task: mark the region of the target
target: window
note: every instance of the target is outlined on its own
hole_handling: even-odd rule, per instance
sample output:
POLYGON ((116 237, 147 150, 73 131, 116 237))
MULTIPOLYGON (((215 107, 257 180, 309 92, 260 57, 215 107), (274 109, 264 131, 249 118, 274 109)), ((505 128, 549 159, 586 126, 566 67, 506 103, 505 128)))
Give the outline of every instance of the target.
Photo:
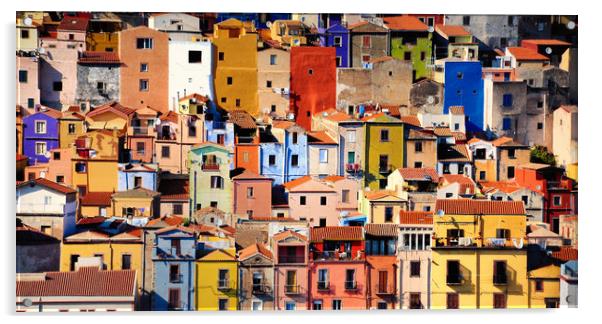
POLYGON ((41 227, 41 232, 42 232, 48 235, 52 235, 52 228, 51 226, 43 225, 41 227))
POLYGON ((135 176, 134 179, 134 187, 136 187, 137 188, 142 186, 142 177, 138 176, 135 176))
POLYGON ((318 272, 318 284, 317 286, 319 290, 323 290, 328 289, 329 285, 328 276, 328 270, 326 269, 319 269, 318 272))
POLYGON ((410 264, 410 276, 413 277, 420 277, 420 261, 411 261, 410 264))
POLYGON ((148 72, 148 63, 141 63, 140 66, 140 72, 148 72))
POLYGON ((295 310, 296 308, 296 302, 294 301, 286 301, 285 305, 285 309, 288 310, 295 310))
POLYGON ((414 164, 414 168, 421 168, 423 167, 423 163, 420 161, 415 161, 414 164))
POLYGON ((336 66, 339 67, 342 65, 342 57, 338 56, 337 55, 335 59, 336 61, 336 66))
POLYGON ((542 130, 543 128, 543 123, 539 122, 537 124, 537 128, 538 130, 542 130))
POLYGON ((176 255, 180 255, 181 250, 181 246, 180 241, 179 239, 172 239, 170 243, 171 247, 172 253, 176 255))
POLYGON ((312 304, 313 310, 322 310, 322 300, 314 300, 312 304))
POLYGON ((30 35, 29 34, 29 30, 23 29, 21 31, 21 38, 24 39, 28 39, 30 35))
POLYGON ((248 187, 247 190, 247 198, 253 198, 254 196, 254 188, 252 187, 248 187))
POLYGON ((319 159, 320 163, 328 163, 328 150, 326 149, 320 149, 319 152, 319 159))
POLYGON ((308 69, 308 75, 313 75, 313 69, 308 69))
POLYGON ((508 283, 507 276, 507 266, 506 261, 494 261, 494 268, 493 281, 494 285, 504 285, 508 283))
POLYGON ((506 107, 511 107, 513 101, 512 94, 504 94, 503 97, 503 106, 506 107))
POLYGON ((35 145, 35 154, 38 155, 45 155, 47 151, 47 147, 45 142, 36 142, 35 145))
POLYGON ((151 38, 137 38, 136 43, 136 48, 139 49, 152 49, 153 47, 153 39, 151 38))
POLYGON ((275 155, 269 155, 268 158, 268 163, 270 166, 274 166, 275 165, 275 161, 276 159, 275 155))
POLYGON ((371 55, 362 55, 362 62, 364 63, 368 63, 371 59, 371 55))
POLYGON ((136 145, 136 152, 139 154, 144 155, 145 151, 145 143, 143 142, 137 142, 136 145))
POLYGON ((354 130, 352 130, 347 132, 347 141, 350 143, 355 143, 356 141, 356 131, 354 130))
POLYGON ((387 309, 387 302, 378 302, 377 307, 377 309, 382 310, 387 309))
POLYGON ((271 105, 271 112, 274 113, 276 112, 276 105, 271 105))
POLYGON ((241 102, 239 98, 238 97, 235 101, 235 105, 236 107, 240 107, 241 106, 241 102))
POLYGON ((227 78, 227 85, 232 85, 233 81, 233 78, 229 76, 227 78))
POLYGON ((506 308, 506 295, 503 293, 494 293, 493 298, 494 296, 494 303, 493 301, 494 307, 495 308, 506 308))
POLYGON ((145 79, 140 79, 139 82, 139 91, 148 91, 149 89, 149 80, 145 79))
POLYGON ((415 152, 418 153, 422 152, 423 151, 422 148, 422 142, 418 141, 419 142, 416 142, 414 146, 415 148, 415 152))
POLYGON ((342 37, 340 36, 334 36, 333 41, 334 46, 337 47, 342 47, 342 37))
POLYGON ((35 103, 33 98, 28 98, 27 103, 28 108, 34 108, 34 105, 35 103))
POLYGON ((514 24, 514 16, 508 16, 508 26, 513 26, 514 24))
POLYGON ((122 254, 121 261, 121 269, 123 270, 127 270, 131 269, 131 255, 129 254, 122 254))
POLYGON ((219 52, 218 55, 218 60, 220 61, 224 61, 224 52, 219 52))
POLYGON ((510 118, 503 118, 503 121, 502 130, 511 130, 512 119, 510 118))
POLYGON ((196 51, 192 50, 188 52, 188 59, 189 63, 202 63, 202 51, 196 51))
POLYGON ((298 156, 297 154, 293 154, 291 157, 291 165, 296 167, 297 165, 298 167, 298 156))
POLYGON ((463 25, 465 26, 469 26, 470 24, 470 16, 463 16, 463 25))
POLYGON ((404 60, 409 60, 407 61, 411 60, 411 52, 407 51, 405 52, 404 53, 404 60))
POLYGON ((544 301, 546 308, 558 308, 559 306, 559 298, 545 298, 544 301))
POLYGON ((355 152, 353 151, 349 151, 347 155, 347 157, 348 163, 352 164, 355 163, 355 152))
POLYGON ((422 309, 422 306, 420 293, 410 293, 410 309, 422 309))
POLYGON ((306 196, 300 196, 300 205, 306 205, 306 196))
POLYGON ((479 174, 479 180, 485 180, 486 178, 486 171, 480 171, 479 174))
POLYGON ((271 88, 272 86, 272 82, 271 80, 267 80, 266 82, 266 86, 267 88, 271 88))
POLYGON ((554 196, 553 199, 553 205, 556 206, 561 206, 561 196, 554 196))
MULTIPOLYGON (((217 208, 218 208, 218 202, 216 201, 211 201, 210 203, 210 207, 217 208)), ((211 220, 212 224, 214 221, 214 220, 212 217, 211 220)))
POLYGON ((298 134, 297 132, 293 132, 292 135, 292 144, 297 144, 298 142, 298 134))
POLYGON ((365 48, 371 48, 371 37, 369 36, 363 36, 362 39, 362 47, 365 48))
POLYGON ((343 189, 342 192, 342 196, 341 200, 343 203, 347 203, 349 202, 349 198, 350 190, 346 189, 343 189))
POLYGON ((389 170, 388 155, 384 155, 384 154, 379 156, 379 172, 386 172, 389 170))
POLYGON ((457 293, 447 293, 447 309, 458 309, 459 307, 459 294, 457 293))
POLYGON ((460 80, 463 79, 463 72, 457 72, 456 76, 458 77, 456 78, 460 80))
POLYGON ((20 83, 27 83, 28 79, 28 71, 24 70, 19 70, 18 78, 20 83))
POLYGON ((169 158, 170 156, 170 147, 168 146, 162 146, 161 149, 161 157, 164 158, 169 158))
POLYGON ((228 299, 224 298, 220 298, 219 301, 219 310, 222 311, 226 311, 228 308, 228 299))
POLYGON ((181 307, 180 296, 180 289, 178 288, 170 288, 169 291, 168 309, 172 310, 174 309, 178 309, 181 307))
POLYGON ((53 82, 53 91, 57 91, 58 92, 62 91, 62 82, 60 81, 55 81, 57 82, 53 82))
POLYGON ((253 300, 252 303, 252 310, 255 311, 262 310, 263 306, 263 302, 260 300, 253 300))
POLYGON ((172 213, 175 215, 183 215, 183 204, 179 203, 172 205, 172 213))
POLYGON ((504 48, 505 47, 507 46, 508 42, 506 37, 501 37, 500 40, 500 47, 504 48))
POLYGON ((273 54, 271 55, 270 56, 270 65, 276 65, 277 63, 277 55, 273 54))
POLYGON ((64 183, 65 181, 65 179, 63 175, 57 175, 56 178, 56 182, 59 183, 64 183))
POLYGON ((421 61, 425 61, 426 57, 426 52, 422 51, 420 53, 420 59, 421 61))
POLYGON ((514 178, 515 176, 515 167, 513 166, 509 166, 507 170, 507 178, 510 179, 514 178))
POLYGON ((388 206, 386 207, 385 208, 385 222, 392 222, 393 220, 393 207, 388 206))
POLYGON ((381 129, 380 132, 380 141, 383 142, 388 142, 389 140, 389 130, 387 129, 381 129))
POLYGON ((38 134, 46 134, 46 121, 35 121, 35 133, 38 134))
POLYGON ((543 292, 544 290, 544 283, 542 279, 536 279, 535 282, 535 291, 538 292, 543 292))
POLYGON ((383 190, 386 189, 388 183, 388 179, 384 178, 386 179, 379 179, 379 189, 383 190))
POLYGON ((462 278, 461 279, 460 265, 459 261, 455 260, 448 260, 447 263, 447 272, 446 281, 448 285, 455 285, 463 283, 461 282, 462 278))
POLYGON ((340 300, 333 300, 332 303, 332 309, 335 310, 341 310, 342 308, 342 301, 340 300))
POLYGON ((224 189, 224 181, 222 177, 220 176, 211 176, 211 185, 210 185, 212 189, 224 189))
POLYGON ((72 254, 70 257, 70 271, 75 271, 75 266, 78 261, 79 257, 80 256, 76 254, 72 254))
POLYGON ((68 133, 71 135, 75 134, 76 130, 76 124, 73 123, 69 123, 68 126, 68 133))
POLYGON ((320 199, 320 205, 324 206, 327 205, 327 197, 325 196, 321 196, 320 199))

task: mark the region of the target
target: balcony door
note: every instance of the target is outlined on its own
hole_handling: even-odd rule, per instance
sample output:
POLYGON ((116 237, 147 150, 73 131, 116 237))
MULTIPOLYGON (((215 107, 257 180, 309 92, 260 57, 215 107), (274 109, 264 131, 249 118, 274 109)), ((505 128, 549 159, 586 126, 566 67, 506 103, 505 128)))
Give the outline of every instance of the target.
POLYGON ((377 288, 379 293, 386 293, 387 291, 387 283, 388 275, 387 271, 379 271, 378 274, 378 286, 377 288))
POLYGON ((168 304, 168 309, 179 309, 181 308, 180 289, 169 289, 168 304))

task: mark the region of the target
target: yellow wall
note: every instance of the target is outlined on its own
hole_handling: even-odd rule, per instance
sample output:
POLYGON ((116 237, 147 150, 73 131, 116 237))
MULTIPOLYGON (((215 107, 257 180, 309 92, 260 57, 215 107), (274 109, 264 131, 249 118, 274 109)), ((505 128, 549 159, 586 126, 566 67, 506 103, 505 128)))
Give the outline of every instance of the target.
POLYGON ((72 144, 74 144, 76 139, 80 136, 84 134, 83 120, 59 119, 59 142, 60 148, 68 148, 72 144), (69 134, 69 125, 74 123, 75 127, 75 131, 73 134, 69 134))
MULTIPOLYGON (((84 217, 95 217, 100 215, 99 210, 99 206, 80 206, 81 216, 84 217)), ((112 217, 113 215, 112 207, 107 205, 106 210, 106 217, 112 217)))
POLYGON ((112 161, 106 160, 96 160, 74 159, 72 162, 73 177, 72 181, 75 189, 79 185, 87 186, 87 192, 108 192, 117 191, 118 185, 118 167, 116 159, 112 161), (87 173, 81 173, 75 172, 75 164, 78 162, 87 162, 87 173))
POLYGON ((399 214, 402 209, 402 203, 389 203, 385 205, 381 204, 382 203, 372 204, 372 207, 368 207, 369 210, 368 219, 371 220, 371 223, 380 224, 385 224, 385 209, 387 207, 393 207, 393 218, 392 222, 387 223, 392 223, 399 224, 399 214))
POLYGON ((575 180, 576 181, 578 181, 578 163, 573 163, 575 164, 569 164, 567 167, 567 177, 568 177, 575 180))
MULTIPOLYGON (((488 243, 488 238, 496 238, 496 229, 506 229, 510 230, 510 237, 519 239, 525 237, 526 221, 526 217, 519 215, 514 216, 494 215, 484 215, 479 218, 472 215, 446 215, 442 216, 437 216, 434 220, 434 236, 441 239, 446 237, 448 229, 464 229, 464 237, 468 237, 473 238, 473 242, 479 247, 483 246, 483 243, 488 243), (476 219, 476 225, 474 222, 476 219)), ((512 246, 512 242, 507 242, 508 247, 512 246)))
POLYGON ((228 310, 236 310, 238 302, 237 293, 238 282, 237 261, 205 261, 201 260, 196 262, 196 285, 195 304, 197 310, 214 311, 219 309, 219 298, 228 298, 228 310), (219 269, 228 269, 231 290, 227 291, 218 290, 219 269))
POLYGON ((119 33, 115 32, 116 33, 105 32, 107 33, 88 33, 86 39, 86 49, 89 51, 107 51, 108 47, 113 52, 118 52, 119 38, 118 39, 119 33))
POLYGON ((138 213, 143 207, 145 213, 133 215, 139 217, 149 217, 153 215, 153 198, 113 198, 113 215, 125 217, 122 213, 123 208, 136 208, 136 213, 138 213))
POLYGON ((379 190, 379 179, 386 179, 388 175, 379 173, 379 158, 381 154, 388 154, 388 163, 392 165, 392 171, 403 166, 403 124, 393 124, 395 123, 382 124, 366 123, 366 153, 368 165, 366 172, 366 177, 365 186, 369 186, 371 190, 379 190), (389 129, 389 142, 380 142, 380 133, 382 129, 389 129))
POLYGON ((480 181, 497 181, 497 172, 496 168, 497 160, 475 160, 474 163, 476 172, 475 173, 475 180, 480 181), (485 170, 486 175, 485 179, 480 179, 480 172, 485 170))
POLYGON ((528 273, 529 281, 529 296, 530 308, 546 308, 545 301, 546 298, 560 298, 560 267, 556 265, 550 265, 545 267, 533 270, 528 273), (536 279, 541 279, 543 282, 543 291, 539 292, 535 290, 536 286, 536 279))

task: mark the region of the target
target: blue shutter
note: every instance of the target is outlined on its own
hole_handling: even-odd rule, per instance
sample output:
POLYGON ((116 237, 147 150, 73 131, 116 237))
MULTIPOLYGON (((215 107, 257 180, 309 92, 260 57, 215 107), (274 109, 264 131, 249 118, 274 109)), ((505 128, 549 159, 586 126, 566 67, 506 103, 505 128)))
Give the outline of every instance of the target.
POLYGON ((512 120, 509 118, 504 118, 503 121, 503 130, 510 130, 511 128, 511 124, 512 120))

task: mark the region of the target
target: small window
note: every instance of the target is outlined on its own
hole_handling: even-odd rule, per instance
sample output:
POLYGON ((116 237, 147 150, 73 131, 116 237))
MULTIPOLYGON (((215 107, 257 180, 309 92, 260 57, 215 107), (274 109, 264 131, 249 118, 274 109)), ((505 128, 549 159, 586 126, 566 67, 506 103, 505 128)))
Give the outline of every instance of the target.
POLYGON ((387 129, 381 129, 380 134, 380 141, 383 142, 388 142, 389 140, 389 130, 387 129))
POLYGON ((363 36, 362 39, 362 44, 363 48, 370 48, 371 46, 371 37, 369 36, 363 36))
POLYGON ((511 107, 513 101, 512 94, 504 94, 503 97, 503 106, 506 107, 511 107))
POLYGON ((347 203, 349 202, 349 198, 350 190, 346 189, 342 190, 342 196, 341 200, 343 203, 347 203))
POLYGON ((233 78, 229 76, 227 78, 227 85, 232 85, 233 83, 233 78))
POLYGON ((137 38, 137 40, 136 45, 137 49, 152 49, 153 47, 153 39, 151 38, 137 38))
POLYGON ((362 61, 363 63, 367 63, 371 60, 371 56, 369 55, 362 55, 362 61))
POLYGON ((535 291, 539 292, 543 292, 544 290, 544 283, 542 279, 536 279, 535 282, 535 291))
POLYGON ((161 149, 161 157, 164 158, 169 158, 170 156, 170 147, 168 146, 162 146, 161 149))
POLYGON ((421 61, 425 61, 426 59, 426 52, 422 51, 420 53, 420 59, 421 61))
POLYGON ((423 163, 420 161, 415 161, 414 164, 414 168, 421 168, 423 167, 423 163))
POLYGON ((309 75, 313 75, 313 69, 308 69, 308 73, 309 75))
POLYGON ((35 145, 35 154, 38 155, 45 155, 47 151, 47 147, 45 142, 36 142, 35 145))
POLYGON ((510 148, 509 150, 508 148, 508 156, 510 159, 514 159, 516 158, 515 154, 515 150, 514 148, 510 148))
POLYGON ((561 196, 554 196, 553 199, 553 205, 556 206, 561 206, 561 196))
POLYGON ((141 91, 145 91, 145 92, 149 90, 149 80, 145 79, 141 79, 140 81, 139 79, 139 90, 141 91))
POLYGON ((266 86, 267 88, 271 88, 272 86, 272 82, 271 80, 267 80, 266 82, 266 86))
POLYGON ((235 105, 236 107, 240 107, 241 105, 241 101, 238 97, 235 101, 235 105))
POLYGON ((275 155, 269 155, 268 158, 269 161, 268 162, 270 166, 274 166, 275 165, 276 157, 275 155))
POLYGON ((122 270, 127 270, 131 269, 131 255, 129 254, 122 254, 122 258, 121 267, 122 270))
POLYGON ((291 165, 296 167, 297 166, 298 166, 299 161, 298 156, 297 154, 293 154, 291 157, 291 165))
POLYGON ((35 133, 38 134, 46 134, 46 121, 35 121, 35 133))
POLYGON ((404 60, 408 60, 407 61, 411 60, 411 52, 407 51, 404 54, 404 60))
POLYGON ((338 67, 342 66, 342 58, 340 56, 336 56, 336 66, 338 67))
POLYGON ((334 46, 337 47, 342 47, 342 37, 340 36, 334 36, 333 41, 334 46))
POLYGON ((538 101, 537 104, 537 108, 543 108, 543 101, 538 101))
POLYGON ((34 98, 28 98, 27 103, 28 108, 34 108, 35 103, 34 98))
POLYGON ((65 177, 62 175, 57 175, 56 177, 56 181, 57 183, 61 183, 61 184, 65 182, 65 177))
POLYGON ((183 215, 183 204, 179 204, 177 203, 172 205, 172 213, 175 215, 183 215))
POLYGON ((328 150, 326 149, 320 149, 319 152, 319 157, 320 163, 328 163, 328 150))
POLYGON ((211 176, 211 182, 210 187, 213 189, 224 189, 224 179, 220 176, 211 176))
POLYGON ((227 102, 227 98, 225 97, 221 97, 220 101, 222 102, 220 103, 226 103, 227 102))
POLYGON ((224 52, 219 52, 218 55, 218 60, 220 61, 224 61, 224 52))
POLYGON ((74 34, 68 34, 68 39, 70 40, 74 40, 74 34))
POLYGON ((463 25, 465 26, 469 26, 470 24, 470 16, 463 16, 463 25))
POLYGON ((61 155, 60 152, 56 151, 54 152, 53 153, 53 160, 59 160, 61 159, 61 155))
POLYGON ((327 205, 327 197, 325 196, 321 196, 320 199, 320 205, 324 206, 327 205))
POLYGON ((457 72, 457 79, 461 80, 462 78, 463 80, 463 72, 457 72))
POLYGON ((543 128, 543 124, 542 122, 538 122, 537 124, 537 128, 538 130, 542 130, 543 128))
POLYGON ((300 205, 306 205, 306 196, 300 196, 300 205))
POLYGON ((272 113, 275 113, 276 111, 276 105, 271 105, 270 109, 272 113))
POLYGON ((414 148, 415 146, 415 151, 416 153, 420 153, 423 152, 422 142, 419 141, 415 143, 414 148))
POLYGON ((459 307, 459 294, 457 293, 447 293, 447 309, 458 309, 459 307))
POLYGON ((188 52, 188 57, 189 63, 202 63, 202 51, 196 51, 192 50, 188 52))
POLYGON ((410 264, 410 276, 413 277, 420 277, 420 261, 411 261, 410 264))
POLYGON ((480 171, 479 174, 479 180, 483 181, 484 180, 486 179, 486 171, 480 171))
POLYGON ((148 63, 140 63, 140 72, 148 72, 148 63))
POLYGON ((24 70, 19 70, 19 82, 22 83, 27 83, 28 79, 28 71, 24 70))
POLYGON ((388 223, 393 222, 393 207, 388 206, 386 207, 385 208, 385 222, 388 223))
POLYGON ((511 130, 512 119, 510 118, 503 118, 503 121, 502 130, 511 130))
POLYGON ((277 63, 277 55, 273 54, 271 55, 270 56, 270 65, 276 65, 277 63))
POLYGON ((29 30, 23 29, 21 31, 21 38, 24 39, 28 39, 30 35, 29 32, 29 30))
POLYGON ((247 198, 253 198, 254 196, 254 188, 252 187, 248 187, 247 190, 247 198))
POLYGON ((513 166, 509 166, 507 170, 507 178, 509 179, 513 179, 515 176, 515 167, 513 166))
POLYGON ((53 82, 53 91, 57 91, 58 92, 62 91, 63 85, 62 87, 62 82, 60 81, 56 81, 58 82, 53 82))
POLYGON ((383 190, 386 189, 386 188, 388 184, 388 179, 384 178, 386 179, 379 179, 379 189, 383 190))

